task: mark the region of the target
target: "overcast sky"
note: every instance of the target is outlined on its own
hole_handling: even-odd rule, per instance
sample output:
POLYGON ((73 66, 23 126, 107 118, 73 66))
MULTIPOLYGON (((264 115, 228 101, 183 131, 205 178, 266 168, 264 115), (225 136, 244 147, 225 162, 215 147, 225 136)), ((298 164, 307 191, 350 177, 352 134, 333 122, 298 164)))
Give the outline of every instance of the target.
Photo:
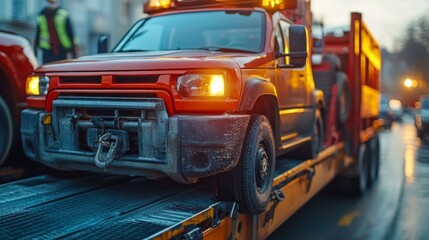
POLYGON ((350 20, 349 13, 354 11, 363 13, 363 19, 381 46, 385 47, 390 50, 394 50, 404 31, 408 23, 425 14, 429 19, 429 0, 312 0, 312 9, 317 20, 323 18, 326 27, 349 25, 350 20))

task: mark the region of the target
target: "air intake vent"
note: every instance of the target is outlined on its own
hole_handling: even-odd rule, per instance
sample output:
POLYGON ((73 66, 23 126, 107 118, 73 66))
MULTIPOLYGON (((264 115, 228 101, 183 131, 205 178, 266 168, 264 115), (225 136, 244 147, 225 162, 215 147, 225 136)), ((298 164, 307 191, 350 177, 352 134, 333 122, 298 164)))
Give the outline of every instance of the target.
POLYGON ((118 76, 114 77, 114 83, 121 84, 143 83, 156 83, 158 80, 159 75, 145 75, 143 76, 118 76))
POLYGON ((62 77, 60 78, 60 82, 64 84, 100 84, 101 82, 101 76, 84 76, 80 77, 62 77))

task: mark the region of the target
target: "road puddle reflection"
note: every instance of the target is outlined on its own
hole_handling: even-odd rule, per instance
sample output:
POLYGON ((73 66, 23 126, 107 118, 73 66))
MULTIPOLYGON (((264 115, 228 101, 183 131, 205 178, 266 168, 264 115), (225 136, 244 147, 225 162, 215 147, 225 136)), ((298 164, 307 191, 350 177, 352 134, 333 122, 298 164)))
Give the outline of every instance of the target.
POLYGON ((404 152, 405 158, 405 169, 404 167, 406 179, 406 183, 410 184, 415 182, 415 149, 413 145, 407 145, 405 148, 405 154, 404 152))

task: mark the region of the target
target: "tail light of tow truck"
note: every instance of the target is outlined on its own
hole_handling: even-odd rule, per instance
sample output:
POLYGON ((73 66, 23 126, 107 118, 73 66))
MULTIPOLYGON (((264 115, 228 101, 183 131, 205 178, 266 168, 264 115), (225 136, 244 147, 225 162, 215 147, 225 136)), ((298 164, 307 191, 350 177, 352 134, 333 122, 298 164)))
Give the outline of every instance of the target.
POLYGON ((272 11, 294 9, 297 7, 297 0, 148 0, 144 5, 144 12, 149 14, 159 12, 171 10, 176 9, 202 7, 208 7, 231 6, 254 7, 262 7, 268 11, 272 11))

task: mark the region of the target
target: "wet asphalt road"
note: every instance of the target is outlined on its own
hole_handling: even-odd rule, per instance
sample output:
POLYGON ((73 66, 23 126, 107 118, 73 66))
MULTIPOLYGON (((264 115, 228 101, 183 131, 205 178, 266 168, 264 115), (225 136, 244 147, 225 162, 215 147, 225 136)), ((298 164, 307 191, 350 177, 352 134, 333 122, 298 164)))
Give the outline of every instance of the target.
POLYGON ((333 195, 326 188, 310 201, 270 236, 269 240, 278 239, 375 239, 421 240, 429 238, 429 145, 422 143, 416 136, 414 123, 411 117, 406 116, 403 123, 393 125, 392 129, 383 131, 381 135, 381 162, 380 177, 377 183, 361 197, 357 198, 333 195))
POLYGON ((399 240, 406 239, 429 239, 429 143, 425 143, 414 139, 415 137, 412 130, 409 126, 403 126, 408 132, 404 135, 405 149, 405 156, 404 154, 405 165, 404 169, 405 177, 401 202, 400 207, 397 212, 397 216, 390 229, 386 239, 395 239, 399 240))

